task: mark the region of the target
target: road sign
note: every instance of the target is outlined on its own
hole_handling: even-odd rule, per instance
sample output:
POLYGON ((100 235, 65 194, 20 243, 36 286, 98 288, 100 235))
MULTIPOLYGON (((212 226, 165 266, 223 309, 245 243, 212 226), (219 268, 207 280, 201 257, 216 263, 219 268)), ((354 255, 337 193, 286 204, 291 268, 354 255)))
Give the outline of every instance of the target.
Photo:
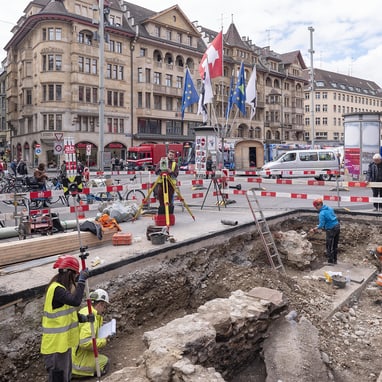
POLYGON ((62 141, 63 139, 63 133, 55 133, 55 137, 56 141, 62 141))
POLYGON ((42 151, 41 149, 41 145, 40 144, 36 144, 35 147, 35 154, 37 155, 41 155, 42 151))
POLYGON ((91 149, 92 145, 91 144, 87 144, 86 147, 86 155, 89 156, 91 155, 91 149))
POLYGON ((55 141, 54 144, 54 154, 57 155, 61 155, 63 152, 63 142, 61 141, 55 141))
POLYGON ((76 150, 75 152, 75 148, 74 144, 66 144, 64 150, 65 150, 65 154, 75 154, 76 150))

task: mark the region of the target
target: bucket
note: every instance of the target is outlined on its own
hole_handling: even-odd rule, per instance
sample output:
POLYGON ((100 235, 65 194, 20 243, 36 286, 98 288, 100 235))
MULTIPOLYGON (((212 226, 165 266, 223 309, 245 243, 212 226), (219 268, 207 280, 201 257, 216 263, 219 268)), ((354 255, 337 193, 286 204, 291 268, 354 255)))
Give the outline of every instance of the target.
POLYGON ((345 288, 346 286, 346 277, 337 275, 333 275, 332 278, 333 285, 339 288, 345 288))
POLYGON ((153 244, 157 245, 164 244, 167 238, 167 236, 165 233, 159 232, 155 232, 150 234, 150 239, 152 243, 153 244))

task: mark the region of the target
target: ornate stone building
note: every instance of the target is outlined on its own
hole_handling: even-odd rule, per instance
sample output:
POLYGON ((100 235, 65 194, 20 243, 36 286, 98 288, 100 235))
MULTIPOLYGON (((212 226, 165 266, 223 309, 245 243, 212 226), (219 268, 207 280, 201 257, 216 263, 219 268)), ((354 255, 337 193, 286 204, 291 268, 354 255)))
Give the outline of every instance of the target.
MULTIPOLYGON (((14 155, 31 163, 37 161, 49 162, 57 159, 56 142, 64 136, 73 136, 80 159, 86 159, 86 147, 91 146, 90 164, 97 166, 99 150, 125 158, 128 147, 145 142, 186 142, 194 139, 194 128, 202 123, 202 118, 197 112, 197 103, 187 109, 183 121, 180 114, 186 66, 190 71, 195 84, 200 90, 201 82, 197 68, 208 44, 218 33, 192 23, 177 4, 158 13, 132 3, 115 1, 105 11, 100 12, 97 0, 37 0, 29 3, 13 31, 14 35, 5 48, 7 52, 6 69, 7 126, 11 134, 11 148, 14 155), (104 104, 100 96, 100 59, 99 22, 101 16, 105 22, 104 65, 104 104), (104 109, 103 127, 104 147, 100 149, 100 106, 104 109), (35 158, 36 147, 41 147, 41 156, 35 158)), ((224 68, 222 77, 213 80, 215 95, 209 121, 218 133, 225 124, 229 127, 227 137, 238 140, 253 139, 263 142, 303 141, 304 87, 308 84, 302 73, 306 67, 299 52, 280 54, 253 44, 249 38, 241 38, 233 22, 224 34, 224 68), (257 69, 257 105, 255 119, 249 120, 249 106, 245 117, 239 113, 227 121, 225 115, 230 89, 231 75, 236 79, 242 60, 244 64, 247 82, 255 64, 257 69)))

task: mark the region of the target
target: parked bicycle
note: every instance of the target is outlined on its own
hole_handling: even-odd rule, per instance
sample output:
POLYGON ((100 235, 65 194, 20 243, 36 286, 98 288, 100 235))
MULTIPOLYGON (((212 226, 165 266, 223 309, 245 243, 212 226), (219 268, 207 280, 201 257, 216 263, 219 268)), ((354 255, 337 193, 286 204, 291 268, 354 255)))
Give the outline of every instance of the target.
MULTIPOLYGON (((144 192, 140 188, 140 184, 137 183, 137 176, 135 175, 129 179, 129 183, 127 185, 126 190, 122 191, 117 190, 115 191, 106 191, 98 192, 95 194, 90 193, 87 197, 87 201, 91 204, 94 200, 97 201, 105 201, 109 202, 114 201, 130 200, 135 201, 139 204, 142 203, 146 196, 144 192)), ((94 184, 98 187, 108 187, 107 180, 103 179, 95 179, 93 184, 94 184)), ((120 186, 120 179, 115 179, 116 184, 115 186, 120 186)))

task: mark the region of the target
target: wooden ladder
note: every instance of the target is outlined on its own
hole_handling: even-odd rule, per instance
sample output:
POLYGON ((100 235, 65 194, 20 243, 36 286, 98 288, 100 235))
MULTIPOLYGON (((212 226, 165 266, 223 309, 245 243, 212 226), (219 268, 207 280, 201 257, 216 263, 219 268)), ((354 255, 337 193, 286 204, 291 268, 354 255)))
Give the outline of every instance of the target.
POLYGON ((266 252, 270 263, 273 269, 280 270, 285 274, 285 269, 281 260, 279 253, 275 244, 274 239, 259 203, 259 202, 254 189, 251 189, 246 192, 246 196, 248 203, 261 238, 266 252), (260 214, 260 218, 257 218, 256 213, 260 214))

